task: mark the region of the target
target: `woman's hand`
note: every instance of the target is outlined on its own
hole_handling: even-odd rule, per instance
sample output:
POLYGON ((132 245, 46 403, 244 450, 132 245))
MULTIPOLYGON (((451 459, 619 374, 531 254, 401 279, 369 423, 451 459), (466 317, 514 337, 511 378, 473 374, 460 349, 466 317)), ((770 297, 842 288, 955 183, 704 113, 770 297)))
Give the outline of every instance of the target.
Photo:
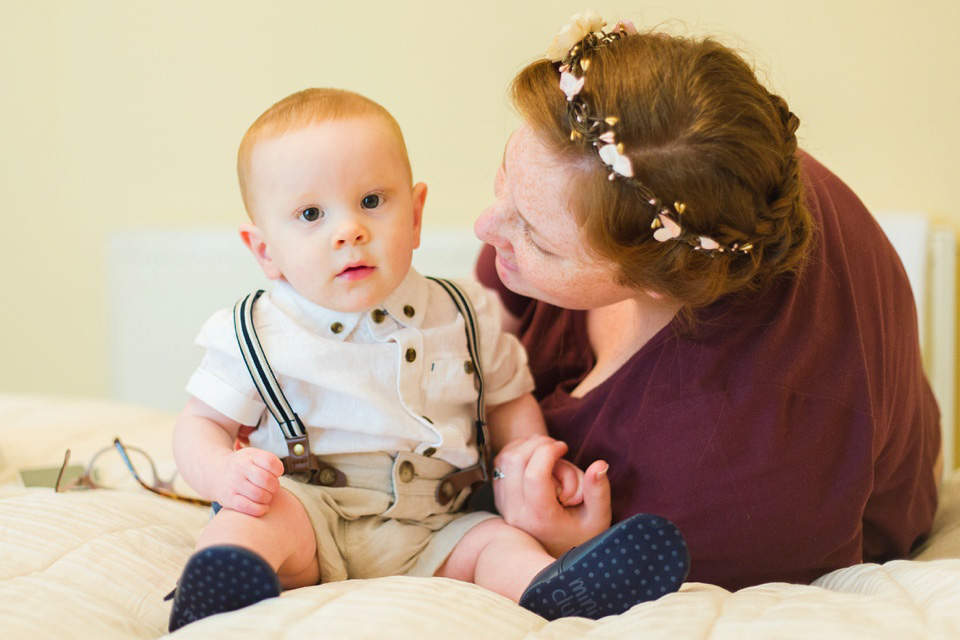
POLYGON ((567 450, 566 444, 543 434, 514 440, 507 444, 496 457, 495 466, 504 476, 494 481, 494 493, 497 507, 507 523, 525 531, 537 539, 551 555, 557 556, 609 528, 611 520, 610 489, 606 473, 608 466, 605 461, 594 461, 582 475, 582 502, 573 506, 565 506, 558 500, 556 479, 553 472, 567 450))
POLYGON ((222 507, 256 517, 266 514, 274 496, 280 488, 279 478, 283 473, 283 464, 275 454, 259 449, 247 447, 227 453, 218 459, 217 478, 213 499, 220 503, 222 507))

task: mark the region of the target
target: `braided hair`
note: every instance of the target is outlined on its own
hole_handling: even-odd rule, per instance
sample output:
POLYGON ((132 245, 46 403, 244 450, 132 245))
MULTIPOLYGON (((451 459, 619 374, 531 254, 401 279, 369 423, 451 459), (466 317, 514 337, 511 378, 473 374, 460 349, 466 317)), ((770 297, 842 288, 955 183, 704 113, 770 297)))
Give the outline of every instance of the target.
POLYGON ((764 88, 749 65, 734 51, 711 38, 676 37, 656 32, 641 32, 618 39, 590 53, 590 67, 580 96, 598 113, 617 117, 617 136, 632 164, 633 180, 610 180, 609 170, 590 147, 570 133, 571 125, 564 95, 558 88, 558 66, 544 59, 533 63, 519 73, 511 86, 512 99, 524 119, 570 171, 569 201, 589 250, 616 265, 620 283, 666 296, 691 309, 708 305, 725 295, 760 290, 777 278, 800 270, 810 250, 814 226, 804 201, 796 134, 799 122, 784 100, 764 88), (703 234, 726 246, 751 246, 750 250, 724 253, 699 251, 681 242, 653 241, 657 212, 648 199, 651 191, 664 203, 682 203, 685 228, 692 234, 703 234))

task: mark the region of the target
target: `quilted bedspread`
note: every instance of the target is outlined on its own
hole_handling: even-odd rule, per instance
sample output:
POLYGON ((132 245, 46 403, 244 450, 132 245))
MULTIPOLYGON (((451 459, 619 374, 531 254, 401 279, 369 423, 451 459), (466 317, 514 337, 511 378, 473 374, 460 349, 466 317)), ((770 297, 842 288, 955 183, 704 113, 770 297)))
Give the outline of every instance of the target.
MULTIPOLYGON (((201 620, 169 636, 173 638, 250 638, 302 640, 306 638, 487 638, 494 640, 585 637, 662 639, 787 638, 842 638, 865 639, 960 638, 960 472, 945 482, 933 538, 915 560, 857 565, 822 576, 814 585, 766 584, 735 592, 691 582, 676 593, 599 621, 571 618, 548 622, 504 598, 473 585, 444 579, 399 577, 350 581, 294 590, 250 608, 201 620)), ((169 443, 173 415, 106 402, 32 396, 0 396, 0 636, 3 640, 50 638, 157 638, 165 635, 169 606, 162 597, 171 590, 208 516, 208 510, 160 498, 129 484, 116 489, 55 494, 49 489, 19 487, 17 468, 60 464, 65 447, 72 448, 72 460, 85 462, 116 436, 153 454, 162 476, 173 471, 169 443)), ((119 457, 104 476, 123 485, 119 457)))

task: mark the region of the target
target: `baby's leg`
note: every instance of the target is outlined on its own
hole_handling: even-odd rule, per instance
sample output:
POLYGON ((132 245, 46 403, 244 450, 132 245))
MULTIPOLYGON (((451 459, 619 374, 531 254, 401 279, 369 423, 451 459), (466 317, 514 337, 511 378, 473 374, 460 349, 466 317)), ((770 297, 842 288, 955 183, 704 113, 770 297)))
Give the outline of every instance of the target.
POLYGON ((570 550, 555 560, 532 537, 500 520, 487 520, 469 530, 435 575, 470 581, 510 598, 522 606, 548 619, 570 616, 581 616, 597 619, 603 616, 621 613, 639 603, 655 599, 679 589, 689 570, 689 556, 683 536, 675 526, 664 518, 648 514, 636 514, 616 524, 597 536, 570 550))
POLYGON ((300 502, 288 491, 281 487, 271 502, 269 511, 259 518, 223 508, 213 518, 201 535, 196 546, 196 551, 216 545, 233 545, 250 549, 264 558, 278 575, 281 585, 286 589, 317 584, 320 580, 315 535, 310 521, 300 502))
POLYGON ((460 541, 435 575, 471 582, 507 597, 517 602, 534 577, 554 560, 533 537, 498 518, 486 520, 471 529, 460 541))
POLYGON ((194 553, 189 560, 174 592, 169 627, 170 632, 205 617, 238 609, 280 594, 281 585, 286 588, 316 584, 320 577, 314 532, 302 504, 282 487, 272 500, 269 511, 260 518, 221 508, 201 535, 194 553))

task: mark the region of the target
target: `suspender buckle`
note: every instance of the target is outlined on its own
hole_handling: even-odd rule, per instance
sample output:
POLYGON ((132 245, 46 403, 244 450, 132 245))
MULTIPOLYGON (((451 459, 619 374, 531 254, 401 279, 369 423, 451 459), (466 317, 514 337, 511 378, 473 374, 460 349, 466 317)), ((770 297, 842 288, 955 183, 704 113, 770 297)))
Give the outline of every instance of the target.
MULTIPOLYGON (((479 450, 480 458, 477 464, 451 473, 442 478, 437 487, 435 499, 441 505, 445 505, 459 495, 463 490, 487 483, 490 479, 492 464, 489 447, 485 443, 479 450)), ((483 424, 478 422, 477 427, 478 433, 484 428, 483 424)))
POLYGON ((327 487, 343 487, 347 485, 346 475, 331 465, 322 462, 310 451, 307 436, 303 436, 287 439, 288 456, 282 459, 284 467, 284 475, 298 476, 304 483, 320 485, 327 487))

